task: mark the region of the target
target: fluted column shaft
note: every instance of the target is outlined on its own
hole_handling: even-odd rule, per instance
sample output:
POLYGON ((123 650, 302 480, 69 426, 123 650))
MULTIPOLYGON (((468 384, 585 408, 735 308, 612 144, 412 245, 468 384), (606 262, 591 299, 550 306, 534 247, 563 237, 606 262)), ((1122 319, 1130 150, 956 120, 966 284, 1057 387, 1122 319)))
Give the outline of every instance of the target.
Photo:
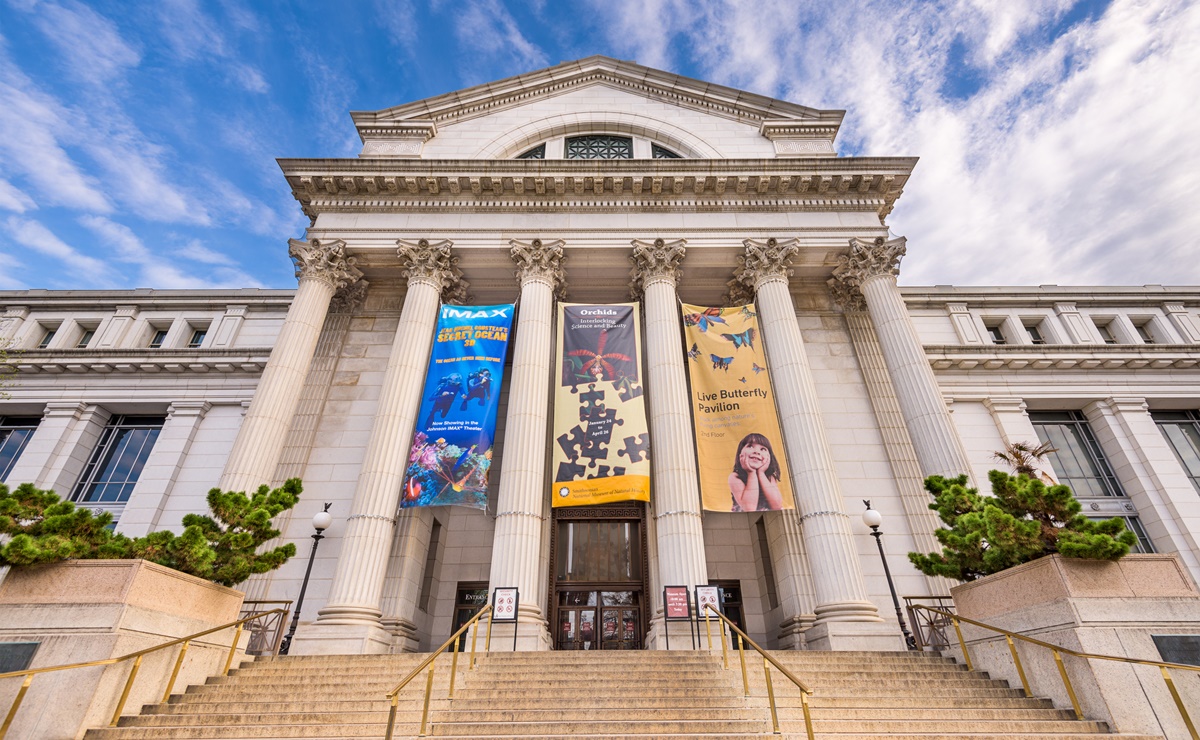
POLYGON ((385 373, 371 434, 369 438, 327 605, 319 611, 318 622, 331 624, 359 622, 378 624, 382 591, 412 435, 420 405, 423 380, 431 352, 439 306, 439 297, 447 280, 445 271, 451 261, 449 241, 432 246, 423 241, 416 249, 401 248, 401 258, 409 262, 407 291, 385 373))
POLYGON ((508 401, 502 462, 489 582, 491 587, 518 587, 521 595, 519 622, 538 624, 538 634, 544 631, 545 618, 540 607, 539 589, 545 515, 547 432, 553 338, 553 317, 555 290, 562 280, 563 242, 546 243, 536 240, 531 243, 512 242, 511 256, 517 265, 517 276, 520 282, 520 301, 508 401))
POLYGON ((635 265, 635 279, 642 287, 645 312, 647 369, 648 373, 650 424, 659 577, 663 585, 706 585, 708 578, 699 501, 698 475, 694 462, 694 444, 684 363, 684 350, 679 329, 680 313, 676 290, 677 266, 684 256, 683 240, 668 243, 658 240, 653 243, 635 241, 632 259, 635 265))
POLYGON ((346 257, 343 242, 337 241, 325 243, 290 240, 290 253, 297 266, 298 289, 237 435, 219 482, 221 489, 247 491, 272 482, 304 385, 332 297, 339 287, 357 280, 362 275, 354 266, 355 259, 346 257))
POLYGON ((782 517, 800 517, 800 528, 807 551, 815 595, 816 623, 839 621, 880 621, 876 608, 868 599, 857 552, 854 546, 849 516, 843 512, 843 497, 818 408, 818 395, 796 319, 794 304, 788 288, 788 263, 797 249, 793 244, 778 244, 771 239, 764 245, 747 239, 742 279, 755 286, 757 306, 768 352, 768 363, 777 397, 798 510, 781 512, 782 517))
POLYGON ((896 283, 899 262, 905 251, 905 241, 902 237, 889 241, 877 240, 873 243, 851 240, 851 252, 835 272, 839 278, 856 286, 865 300, 893 386, 923 474, 952 477, 970 473, 970 465, 919 337, 896 283))

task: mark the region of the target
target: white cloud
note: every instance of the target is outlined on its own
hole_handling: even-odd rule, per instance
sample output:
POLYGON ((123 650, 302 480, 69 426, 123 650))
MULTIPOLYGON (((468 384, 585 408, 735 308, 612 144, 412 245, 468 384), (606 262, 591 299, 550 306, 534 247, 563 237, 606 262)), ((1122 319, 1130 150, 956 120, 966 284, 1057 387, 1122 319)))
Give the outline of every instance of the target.
POLYGON ((140 54, 121 37, 115 25, 108 19, 77 2, 68 2, 63 4, 43 3, 34 8, 34 23, 58 50, 68 68, 77 78, 94 85, 109 83, 140 62, 140 54))
MULTIPOLYGON (((34 251, 54 259, 58 265, 72 274, 72 279, 90 287, 106 287, 112 284, 112 270, 105 262, 86 255, 64 242, 38 221, 12 216, 5 221, 4 226, 12 240, 34 251)), ((49 277, 58 278, 57 274, 49 277)))
MULTIPOLYGON (((269 91, 269 86, 265 78, 257 68, 240 60, 238 50, 231 47, 217 22, 207 14, 196 0, 158 0, 157 9, 164 37, 180 59, 211 64, 224 73, 229 81, 251 93, 265 93, 269 91)), ((242 28, 253 27, 253 17, 241 12, 233 13, 234 24, 242 28)))
POLYGON ((25 193, 4 179, 0 178, 0 209, 23 213, 28 210, 32 210, 37 208, 36 202, 25 193))
POLYGON ((455 5, 450 8, 454 16, 454 32, 460 43, 471 51, 463 62, 472 76, 492 79, 497 66, 508 68, 516 67, 524 71, 548 65, 547 56, 538 46, 523 35, 514 18, 498 0, 476 0, 462 7, 455 5))

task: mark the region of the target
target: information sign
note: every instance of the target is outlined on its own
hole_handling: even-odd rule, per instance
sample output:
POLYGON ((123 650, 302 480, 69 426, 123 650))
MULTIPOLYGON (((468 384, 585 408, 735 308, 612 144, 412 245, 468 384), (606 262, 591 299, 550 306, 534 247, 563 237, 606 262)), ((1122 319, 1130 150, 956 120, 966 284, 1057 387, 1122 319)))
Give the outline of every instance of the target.
POLYGON ((665 619, 670 620, 691 620, 691 602, 688 586, 665 586, 664 591, 664 597, 665 619))
POLYGON ((509 588, 496 588, 494 591, 492 620, 498 622, 516 622, 519 603, 519 590, 515 587, 509 588))
POLYGON ((713 585, 706 585, 704 586, 697 586, 695 590, 696 598, 696 604, 698 615, 703 616, 707 614, 707 606, 711 605, 718 613, 721 609, 720 598, 720 587, 713 585))

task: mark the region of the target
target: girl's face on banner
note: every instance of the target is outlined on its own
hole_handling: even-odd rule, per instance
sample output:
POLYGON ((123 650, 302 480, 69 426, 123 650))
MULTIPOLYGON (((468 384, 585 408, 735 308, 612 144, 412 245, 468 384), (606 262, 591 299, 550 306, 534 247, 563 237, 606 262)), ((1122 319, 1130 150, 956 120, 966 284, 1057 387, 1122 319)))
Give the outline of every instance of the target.
POLYGON ((743 449, 740 458, 741 466, 748 470, 761 470, 766 468, 770 463, 771 458, 769 450, 764 446, 753 443, 749 443, 743 449))

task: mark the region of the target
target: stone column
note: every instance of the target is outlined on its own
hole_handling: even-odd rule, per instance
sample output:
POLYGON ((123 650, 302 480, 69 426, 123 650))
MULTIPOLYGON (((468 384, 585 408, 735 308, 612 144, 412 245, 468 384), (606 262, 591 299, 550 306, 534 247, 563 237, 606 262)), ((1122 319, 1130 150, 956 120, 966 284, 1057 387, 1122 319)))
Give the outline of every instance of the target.
POLYGON ((221 489, 247 491, 272 482, 329 307, 330 300, 338 288, 358 280, 362 274, 355 266, 356 259, 347 256, 344 241, 321 242, 315 239, 309 242, 292 239, 289 243, 289 254, 295 264, 299 286, 236 438, 219 482, 221 489))
MULTIPOLYGON (((691 588, 708 582, 700 508, 698 475, 694 462, 694 442, 684 364, 684 348, 679 330, 680 312, 676 289, 680 263, 685 255, 685 240, 668 242, 658 239, 653 242, 634 240, 632 257, 634 290, 642 293, 645 310, 645 341, 649 394, 650 427, 659 579, 663 585, 685 585, 691 588)), ((666 647, 659 642, 667 625, 659 612, 653 618, 649 643, 655 647, 666 647)), ((681 623, 679 639, 675 641, 676 647, 690 647, 691 640, 685 642, 681 623)))
POLYGON ((756 291, 757 304, 791 470, 797 510, 780 512, 777 516, 798 517, 812 575, 816 604, 814 626, 805 634, 809 647, 820 649, 898 649, 898 630, 885 624, 868 598, 848 515, 843 511, 843 497, 819 412, 817 391, 796 319, 794 303, 788 288, 789 264, 798 250, 795 238, 782 243, 772 238, 766 241, 744 240, 745 256, 740 258, 735 281, 756 291))
MULTIPOLYGON (((398 241, 398 256, 405 265, 407 290, 382 385, 371 434, 368 441, 327 604, 319 610, 317 622, 295 636, 292 654, 387 653, 392 647, 392 634, 380 625, 382 592, 414 426, 420 405, 423 382, 432 346, 442 292, 462 287, 456 259, 450 255, 451 242, 421 240, 417 243, 398 241)), ((416 593, 400 596, 415 609, 416 593)), ((422 568, 420 557, 411 566, 422 568)))
POLYGON ((899 262, 906 250, 904 237, 887 241, 876 239, 873 243, 851 238, 850 254, 840 258, 830 285, 848 292, 861 292, 872 320, 906 425, 924 475, 940 475, 951 477, 971 473, 970 465, 916 330, 896 284, 899 262))
POLYGON ((520 303, 507 410, 501 474, 489 581, 490 587, 519 587, 521 598, 518 620, 518 650, 550 649, 551 641, 546 616, 540 607, 541 559, 547 514, 546 457, 548 445, 547 432, 551 370, 555 292, 565 284, 563 241, 526 243, 510 241, 510 255, 517 267, 516 275, 520 283, 520 303))

